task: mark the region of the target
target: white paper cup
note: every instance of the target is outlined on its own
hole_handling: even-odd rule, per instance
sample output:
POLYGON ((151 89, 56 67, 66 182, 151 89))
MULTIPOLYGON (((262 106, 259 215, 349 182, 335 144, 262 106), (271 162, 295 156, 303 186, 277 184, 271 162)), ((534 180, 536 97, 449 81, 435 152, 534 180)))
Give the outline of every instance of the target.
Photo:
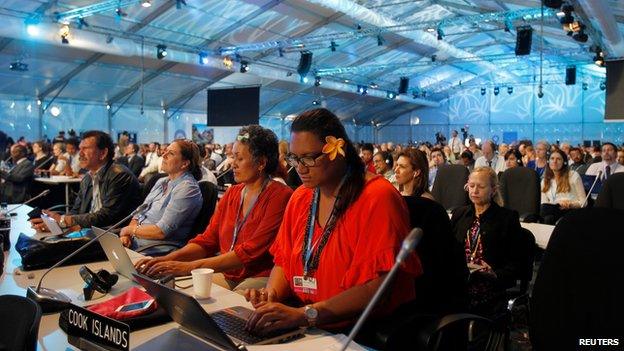
POLYGON ((191 271, 194 293, 195 297, 203 299, 210 298, 211 294, 212 278, 214 271, 213 269, 205 268, 199 268, 191 271))

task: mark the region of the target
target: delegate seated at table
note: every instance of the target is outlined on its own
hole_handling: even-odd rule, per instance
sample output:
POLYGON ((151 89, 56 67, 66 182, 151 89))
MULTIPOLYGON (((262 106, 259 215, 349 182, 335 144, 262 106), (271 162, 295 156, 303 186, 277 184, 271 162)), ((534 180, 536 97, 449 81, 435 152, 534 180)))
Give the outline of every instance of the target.
MULTIPOLYGON (((126 216, 140 204, 140 188, 137 179, 127 168, 113 163, 112 158, 114 151, 114 145, 109 135, 100 131, 88 131, 83 136, 80 146, 80 167, 88 170, 81 182, 79 191, 73 206, 67 215, 49 211, 43 211, 56 221, 61 228, 70 228, 74 229, 87 228, 93 226, 104 227, 112 225, 126 216)), ((48 231, 41 218, 31 220, 33 228, 40 231, 48 231)))

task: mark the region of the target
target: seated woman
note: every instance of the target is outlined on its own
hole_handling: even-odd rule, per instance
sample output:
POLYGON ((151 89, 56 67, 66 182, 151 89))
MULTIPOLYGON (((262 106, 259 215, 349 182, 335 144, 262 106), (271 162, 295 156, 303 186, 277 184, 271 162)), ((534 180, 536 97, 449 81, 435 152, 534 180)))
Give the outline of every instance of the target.
POLYGON ((152 188, 144 201, 148 206, 144 212, 133 218, 129 225, 123 228, 120 233, 120 238, 124 246, 129 247, 136 250, 149 245, 166 241, 184 245, 192 228, 194 222, 202 206, 202 195, 197 182, 202 176, 200 165, 199 150, 196 144, 188 140, 178 139, 170 144, 163 155, 162 167, 167 176, 159 179, 152 188))
POLYGON ((206 230, 193 239, 184 247, 160 258, 141 260, 136 265, 138 270, 149 275, 187 275, 195 268, 211 268, 220 273, 213 276, 213 282, 234 291, 241 291, 248 288, 261 287, 265 285, 273 265, 269 249, 273 242, 280 226, 284 212, 292 191, 289 187, 269 179, 278 166, 278 139, 271 130, 255 125, 251 125, 241 129, 233 148, 232 167, 235 179, 238 184, 230 187, 219 202, 206 230))
POLYGON ((535 148, 535 159, 527 162, 526 167, 530 168, 535 169, 539 176, 543 178, 545 170, 548 166, 548 154, 550 146, 547 142, 543 141, 539 141, 535 148))
POLYGON ((49 167, 50 175, 59 175, 63 173, 67 164, 68 160, 65 155, 65 143, 58 142, 53 144, 53 150, 54 160, 51 166, 49 167))
POLYGON ((541 182, 541 215, 546 223, 553 224, 569 210, 575 208, 583 207, 586 195, 582 180, 578 173, 569 169, 567 155, 563 152, 556 149, 550 156, 548 165, 545 170, 544 177, 541 182))
POLYGON ((522 159, 522 155, 520 153, 517 149, 509 149, 504 155, 505 162, 506 168, 507 169, 524 166, 522 159))
POLYGON ((428 161, 424 152, 414 148, 408 148, 399 153, 397 159, 395 167, 395 176, 401 195, 406 196, 421 196, 430 199, 434 198, 428 191, 429 168, 428 161))
MULTIPOLYGON (((333 330, 351 325, 363 310, 393 265, 401 244, 409 229, 408 214, 405 204, 397 191, 382 176, 366 173, 364 165, 338 118, 327 109, 314 109, 300 115, 292 122, 289 163, 297 169, 303 183, 294 193, 288 204, 280 231, 271 250, 275 264, 265 289, 247 291, 245 296, 257 308, 247 323, 248 329, 261 333, 284 328, 318 325, 333 330)), ((377 308, 377 312, 390 313, 398 306, 415 298, 414 277, 422 272, 417 256, 413 255, 407 260, 388 290, 387 299, 377 308)))
POLYGON ((51 156, 48 154, 49 148, 47 142, 46 144, 44 140, 41 140, 33 142, 32 147, 34 158, 33 163, 35 167, 35 173, 39 173, 42 167, 48 168, 51 156))
POLYGON ((465 259, 472 273, 470 278, 469 285, 470 306, 472 311, 487 316, 498 310, 503 302, 504 290, 515 285, 526 259, 522 250, 521 229, 517 212, 501 207, 502 200, 498 191, 498 182, 496 173, 490 167, 478 167, 471 173, 466 187, 472 204, 456 209, 453 213, 451 220, 452 231, 465 249, 465 259))

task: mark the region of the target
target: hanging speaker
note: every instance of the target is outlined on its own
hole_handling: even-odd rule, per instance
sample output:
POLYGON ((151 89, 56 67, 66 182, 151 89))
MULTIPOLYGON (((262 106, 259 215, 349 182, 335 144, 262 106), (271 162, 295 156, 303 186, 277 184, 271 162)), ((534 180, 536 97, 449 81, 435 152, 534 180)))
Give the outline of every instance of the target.
POLYGON ((398 91, 398 94, 407 94, 407 93, 409 86, 409 78, 407 77, 401 77, 398 91))
POLYGON ((303 77, 307 75, 310 70, 312 63, 312 56, 313 56, 312 52, 308 51, 302 51, 301 54, 299 63, 297 69, 298 74, 303 77))
POLYGON ((570 66, 566 68, 565 84, 568 85, 575 85, 576 83, 576 67, 574 66, 570 66))
POLYGON ((529 55, 531 51, 532 39, 532 35, 533 31, 530 26, 526 26, 522 27, 519 27, 517 30, 515 53, 518 56, 525 55, 529 55))

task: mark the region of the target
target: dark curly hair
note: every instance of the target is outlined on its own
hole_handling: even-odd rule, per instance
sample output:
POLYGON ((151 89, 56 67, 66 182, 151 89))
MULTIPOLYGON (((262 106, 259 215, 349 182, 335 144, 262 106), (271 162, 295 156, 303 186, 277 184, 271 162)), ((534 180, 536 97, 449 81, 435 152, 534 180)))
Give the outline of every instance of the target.
POLYGON ((327 109, 321 108, 306 111, 299 115, 292 123, 291 128, 291 132, 310 132, 317 136, 323 144, 327 136, 333 136, 337 138, 342 138, 345 142, 346 162, 350 170, 346 180, 341 188, 339 193, 340 203, 336 203, 336 214, 338 219, 345 212, 352 203, 356 201, 363 189, 365 184, 365 169, 364 164, 360 157, 358 152, 350 140, 344 127, 337 116, 327 109))
POLYGON ((254 161, 259 161, 261 157, 266 157, 266 165, 264 171, 265 174, 271 176, 277 171, 279 157, 278 146, 278 138, 272 130, 256 125, 249 125, 241 128, 238 134, 237 140, 241 143, 248 146, 249 150, 253 157, 254 161), (249 136, 247 139, 247 133, 249 136))

